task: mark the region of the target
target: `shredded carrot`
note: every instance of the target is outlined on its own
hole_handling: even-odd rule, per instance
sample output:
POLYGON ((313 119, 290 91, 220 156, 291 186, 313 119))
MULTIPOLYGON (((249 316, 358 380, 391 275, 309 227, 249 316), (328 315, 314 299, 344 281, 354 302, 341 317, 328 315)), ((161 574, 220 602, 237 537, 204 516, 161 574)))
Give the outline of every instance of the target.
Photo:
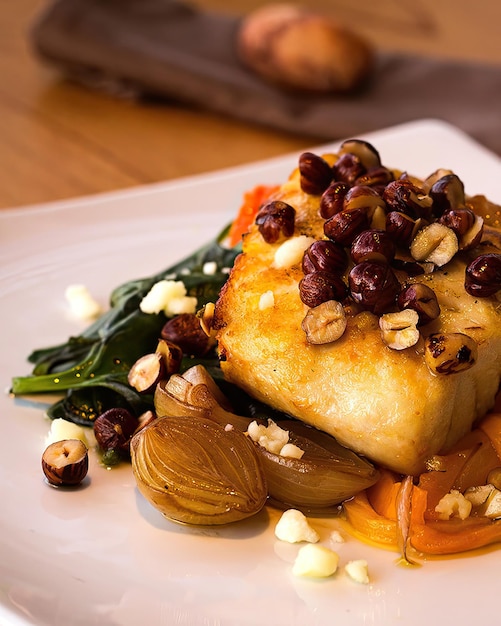
POLYGON ((247 233, 257 213, 262 205, 278 190, 279 186, 259 185, 244 194, 243 202, 236 217, 231 226, 228 238, 230 246, 234 246, 239 243, 243 235, 247 233))
POLYGON ((460 440, 449 453, 436 458, 437 467, 414 478, 410 494, 410 509, 405 507, 406 520, 398 520, 403 513, 398 505, 402 486, 409 479, 402 478, 387 470, 383 470, 377 483, 344 503, 344 511, 348 522, 356 535, 372 543, 380 544, 397 550, 399 546, 399 530, 403 522, 408 523, 408 541, 414 550, 423 554, 438 555, 455 554, 487 546, 501 541, 501 519, 493 520, 474 513, 463 520, 453 516, 448 520, 440 520, 435 508, 439 501, 453 489, 463 492, 470 487, 486 484, 489 472, 501 465, 501 412, 488 414, 479 426, 460 440))

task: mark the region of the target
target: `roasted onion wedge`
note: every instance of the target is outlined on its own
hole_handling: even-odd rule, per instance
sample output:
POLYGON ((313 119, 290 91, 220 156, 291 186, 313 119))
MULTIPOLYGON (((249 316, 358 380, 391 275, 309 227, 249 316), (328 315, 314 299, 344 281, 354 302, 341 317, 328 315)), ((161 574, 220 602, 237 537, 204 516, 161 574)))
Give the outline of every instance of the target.
MULTIPOLYGON (((287 457, 271 452, 257 443, 255 445, 265 472, 270 497, 280 503, 302 509, 317 509, 335 505, 375 483, 379 474, 372 464, 341 445, 332 437, 295 420, 286 420, 277 424, 289 433, 289 441, 305 452, 301 459, 287 457)), ((203 366, 194 366, 182 376, 176 375, 158 385, 155 394, 155 409, 158 416, 181 415, 192 418, 202 416, 218 423, 223 427, 230 423, 234 429, 246 432, 252 419, 237 415, 221 406, 221 392, 203 366)))
POLYGON ((252 516, 261 510, 267 500, 267 486, 261 462, 252 441, 237 429, 226 429, 215 421, 199 416, 170 416, 156 419, 134 436, 131 442, 131 455, 133 472, 140 492, 150 503, 169 519, 193 525, 214 525, 230 523, 252 516))
POLYGON ((279 426, 289 432, 289 441, 305 452, 301 459, 289 458, 270 453, 266 449, 259 447, 268 484, 268 489, 270 497, 286 505, 304 509, 312 509, 323 508, 338 504, 375 483, 380 474, 371 463, 341 445, 331 436, 294 420, 278 421, 279 426))

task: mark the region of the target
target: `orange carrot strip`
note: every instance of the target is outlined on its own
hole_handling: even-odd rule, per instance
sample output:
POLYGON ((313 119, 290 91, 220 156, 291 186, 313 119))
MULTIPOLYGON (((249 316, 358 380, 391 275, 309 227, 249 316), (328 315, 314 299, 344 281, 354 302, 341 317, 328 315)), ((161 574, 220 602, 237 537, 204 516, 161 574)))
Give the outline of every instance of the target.
POLYGON ((383 469, 378 480, 374 485, 367 489, 367 497, 370 504, 374 509, 376 513, 390 520, 397 520, 396 502, 398 493, 400 489, 400 483, 396 475, 388 470, 383 469))
POLYGON ((397 525, 396 521, 388 519, 378 514, 373 508, 368 500, 365 492, 361 492, 351 499, 343 504, 346 517, 353 531, 363 539, 377 544, 396 549, 397 545, 397 525))
POLYGON ((470 517, 464 520, 454 519, 446 521, 429 522, 425 525, 413 524, 410 542, 415 549, 423 553, 434 555, 442 555, 459 553, 480 548, 501 541, 501 520, 493 521, 487 518, 477 517, 470 517))
POLYGON ((230 228, 228 238, 230 246, 235 246, 242 238, 243 234, 247 233, 256 215, 260 208, 272 194, 278 190, 279 186, 258 185, 253 189, 245 193, 243 201, 238 213, 230 228))

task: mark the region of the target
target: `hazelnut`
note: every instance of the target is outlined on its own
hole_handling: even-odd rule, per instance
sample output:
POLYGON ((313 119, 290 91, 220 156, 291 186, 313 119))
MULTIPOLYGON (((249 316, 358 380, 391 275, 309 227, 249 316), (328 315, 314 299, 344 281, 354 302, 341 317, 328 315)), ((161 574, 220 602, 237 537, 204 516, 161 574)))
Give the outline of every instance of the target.
POLYGON ((392 261, 395 255, 395 246, 392 240, 384 230, 371 229, 363 231, 356 237, 352 243, 350 253, 352 258, 355 263, 359 263, 363 261, 373 261, 381 263, 388 263, 392 261))
POLYGON ((348 211, 343 211, 334 215, 324 223, 324 234, 331 240, 344 247, 350 246, 357 235, 364 230, 369 229, 369 217, 367 212, 363 209, 355 209, 348 211))
POLYGON ((302 262, 302 267, 305 274, 311 273, 319 270, 342 274, 348 265, 348 257, 344 248, 332 241, 328 240, 319 240, 311 244, 309 248, 305 251, 302 262))
POLYGON ((377 193, 381 195, 387 185, 394 180, 394 175, 392 171, 383 166, 375 166, 367 169, 367 171, 354 181, 354 185, 368 186, 374 189, 377 193))
POLYGON ((418 231, 410 245, 410 252, 412 257, 417 261, 424 261, 434 263, 436 266, 441 267, 450 261, 458 251, 459 245, 457 237, 451 229, 438 222, 433 222, 418 231))
POLYGON ((343 209, 348 211, 356 209, 362 209, 366 211, 370 218, 379 206, 386 209, 384 201, 375 189, 369 186, 355 185, 348 192, 345 197, 343 209))
POLYGON ((339 301, 329 300, 315 307, 310 308, 302 322, 302 329, 304 330, 308 342, 317 345, 330 343, 340 338, 344 333, 347 324, 345 312, 342 304, 339 301))
POLYGON ((366 172, 366 169, 356 155, 350 153, 346 153, 339 156, 338 160, 333 164, 333 174, 334 180, 344 182, 350 185, 353 185, 355 180, 361 176, 366 172))
POLYGON ((158 353, 145 354, 137 360, 130 369, 128 375, 128 382, 130 386, 134 388, 140 393, 148 393, 152 391, 165 374, 166 368, 162 355, 158 353))
POLYGON ((430 370, 435 374, 448 375, 464 371, 468 369, 474 365, 478 356, 478 350, 476 342, 470 337, 462 333, 435 333, 428 336, 425 341, 425 361, 430 370))
POLYGON ((177 345, 164 339, 159 339, 155 352, 161 355, 165 367, 164 374, 166 378, 170 377, 173 374, 179 372, 183 357, 182 349, 177 345))
POLYGON ((458 237, 458 238, 463 235, 473 227, 475 220, 475 213, 470 209, 464 207, 457 209, 452 209, 447 211, 442 214, 438 221, 453 230, 458 237))
POLYGON ((382 166, 381 165, 381 161, 380 154, 372 144, 366 141, 358 139, 349 139, 344 141, 341 145, 338 153, 341 155, 349 153, 355 155, 366 170, 382 166))
POLYGON ((395 304, 396 298, 400 288, 400 283, 391 268, 386 264, 381 264, 369 261, 365 261, 354 266, 350 272, 348 277, 350 293, 353 299, 365 309, 377 314, 381 314, 391 309, 395 304))
POLYGON ((320 214, 325 220, 342 211, 345 197, 350 188, 349 184, 341 181, 332 182, 322 195, 320 202, 320 214))
POLYGON ((204 331, 196 314, 188 313, 183 313, 177 315, 169 320, 163 327, 161 331, 161 338, 178 346, 182 349, 183 354, 197 356, 202 356, 208 352, 212 345, 210 339, 204 331))
POLYGON ((99 447, 107 454, 106 458, 110 465, 117 462, 117 458, 128 458, 130 454, 130 441, 138 426, 138 420, 131 412, 126 409, 120 408, 113 408, 107 410, 96 418, 93 427, 95 436, 99 447))
POLYGON ((386 216, 385 230, 390 237, 395 241, 396 245, 403 247, 408 247, 413 239, 416 232, 416 220, 412 217, 401 211, 390 211, 386 216))
POLYGON ((75 439, 68 439, 51 443, 45 450, 42 456, 42 469, 47 480, 52 486, 74 486, 80 484, 88 472, 88 451, 86 446, 81 440, 75 439))
POLYGON ((299 289, 301 301, 308 307, 313 308, 326 301, 331 300, 342 300, 346 295, 347 289, 345 284, 340 277, 330 272, 324 271, 317 271, 305 275, 299 284, 299 289))
POLYGON ((215 304, 212 302, 208 302, 198 311, 196 315, 200 322, 200 325, 202 329, 208 337, 212 337, 214 334, 214 329, 212 328, 215 312, 215 304))
POLYGON ((465 196, 464 185, 457 175, 450 173, 438 179, 430 188, 429 194, 433 202, 433 213, 436 217, 440 217, 444 212, 464 206, 466 200, 465 196))
POLYGON ((271 244, 290 237, 294 234, 295 213, 296 213, 294 208, 288 204, 282 201, 276 200, 268 203, 263 206, 256 215, 255 222, 258 226, 260 232, 266 242, 271 244))
POLYGON ((300 186, 305 193, 313 195, 321 195, 329 186, 332 180, 333 174, 332 168, 322 157, 310 152, 305 152, 300 155, 299 160, 300 186))
POLYGON ((402 350, 415 345, 420 338, 420 334, 417 328, 418 318, 417 312, 410 309, 397 312, 383 314, 379 320, 379 324, 383 341, 387 346, 395 350, 402 350))
POLYGON ((419 318, 418 325, 424 325, 438 318, 440 314, 440 307, 435 292, 429 286, 422 283, 415 283, 403 288, 399 294, 397 300, 397 304, 401 310, 411 309, 416 312, 419 318))
POLYGON ((416 218, 420 217, 429 218, 431 215, 432 199, 425 193, 423 189, 413 184, 409 179, 402 178, 389 183, 386 187, 383 193, 383 198, 389 210, 399 211, 416 218))
POLYGON ((461 251, 471 250, 477 246, 481 241, 483 236, 484 228, 484 221, 482 217, 478 215, 475 215, 474 222, 470 229, 463 234, 458 237, 459 249, 461 251))
POLYGON ((468 294, 477 297, 488 297, 493 295, 501 289, 501 254, 493 253, 489 253, 480 256, 475 259, 466 267, 465 274, 465 289, 468 294))

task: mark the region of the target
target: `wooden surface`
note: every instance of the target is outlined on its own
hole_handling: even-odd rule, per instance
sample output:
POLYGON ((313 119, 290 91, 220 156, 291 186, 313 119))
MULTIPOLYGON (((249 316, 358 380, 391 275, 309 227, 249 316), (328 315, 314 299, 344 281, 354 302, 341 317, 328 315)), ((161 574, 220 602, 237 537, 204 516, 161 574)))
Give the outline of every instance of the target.
MULTIPOLYGON (((155 105, 117 99, 65 81, 58 72, 41 63, 32 53, 29 43, 29 28, 47 3, 41 0, 0 0, 0 208, 14 207, 135 186, 218 169, 305 148, 311 145, 311 138, 264 129, 212 114, 163 103, 155 105)), ((497 31, 501 18, 501 4, 495 0, 476 0, 474 15, 471 0, 380 0, 377 4, 371 0, 317 0, 305 4, 329 12, 366 35, 381 49, 402 50, 426 54, 501 63, 501 46, 497 31)), ((195 3, 204 9, 243 12, 266 3, 249 0, 199 0, 195 3)))

